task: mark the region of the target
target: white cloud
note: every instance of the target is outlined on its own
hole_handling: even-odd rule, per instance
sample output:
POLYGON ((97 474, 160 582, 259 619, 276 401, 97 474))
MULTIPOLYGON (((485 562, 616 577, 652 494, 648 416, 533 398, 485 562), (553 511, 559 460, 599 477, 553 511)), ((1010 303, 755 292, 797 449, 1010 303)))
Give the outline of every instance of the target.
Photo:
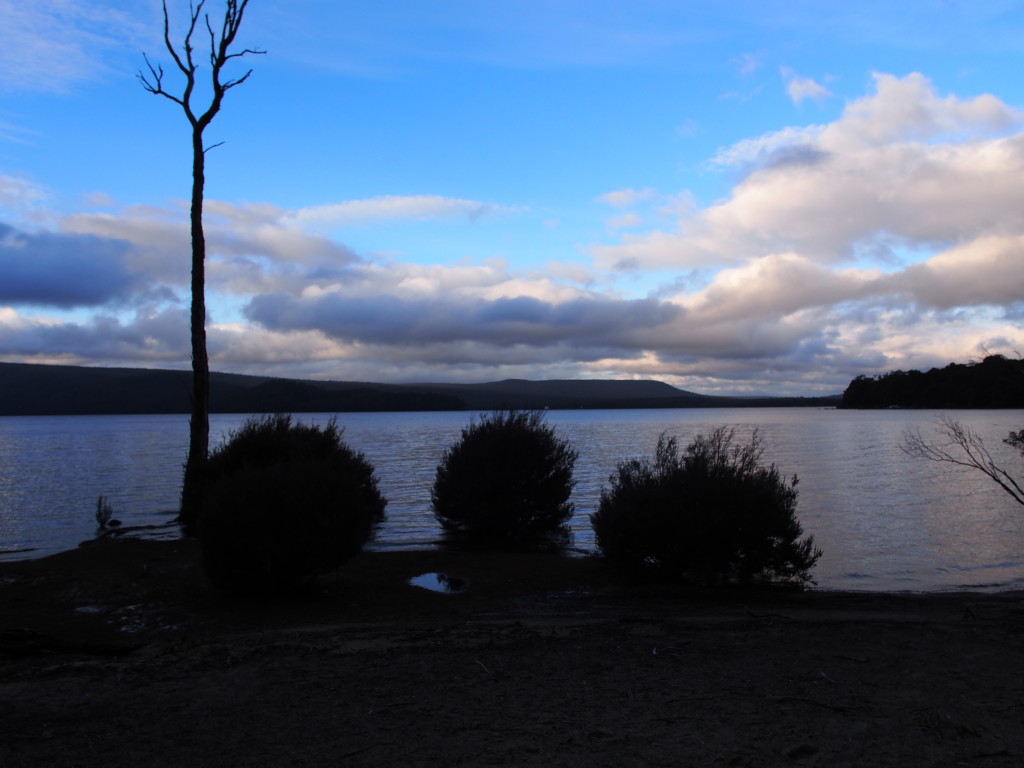
POLYGON ((599 201, 617 208, 627 208, 640 203, 649 201, 658 197, 659 195, 656 189, 648 188, 638 190, 629 188, 611 191, 603 194, 598 198, 599 201))
POLYGON ((643 218, 637 214, 633 213, 625 213, 618 216, 613 217, 608 220, 606 224, 608 231, 615 232, 622 229, 626 229, 636 227, 643 223, 643 218))
POLYGON ((89 81, 113 71, 108 59, 125 50, 137 51, 141 41, 149 39, 147 30, 158 29, 152 4, 86 0, 35 0, 31 2, 16 0, 0 0, 0 16, 4 21, 4 42, 0 49, 0 90, 61 91, 75 84, 89 81))
POLYGON ((799 105, 804 101, 810 99, 820 104, 833 95, 829 89, 810 78, 802 76, 788 68, 782 67, 782 77, 786 82, 787 92, 794 104, 799 105))
POLYGON ((806 127, 789 127, 752 139, 746 139, 728 147, 720 148, 707 164, 708 168, 714 170, 737 169, 743 171, 748 171, 763 166, 782 153, 790 153, 805 148, 809 149, 813 147, 823 129, 823 126, 810 126, 806 127))
POLYGON ((47 189, 23 177, 17 176, 0 174, 0 206, 13 210, 26 210, 47 199, 51 195, 47 189))
POLYGON ((567 261, 549 262, 544 269, 544 273, 554 280, 583 286, 592 284, 598 280, 599 276, 591 267, 580 262, 567 261))
POLYGON ((751 101, 760 95, 764 87, 759 85, 758 86, 742 90, 735 90, 722 93, 719 97, 719 100, 735 102, 739 104, 745 104, 751 101))
MULTIPOLYGON (((337 269, 359 261, 359 257, 349 248, 325 236, 307 232, 290 221, 288 211, 264 204, 238 205, 212 200, 205 206, 210 214, 204 222, 211 282, 216 290, 219 278, 230 284, 232 270, 240 270, 243 275, 241 286, 252 288, 253 284, 244 274, 252 275, 254 260, 262 262, 259 269, 286 276, 294 265, 337 269)), ((134 246, 127 257, 137 270, 179 286, 185 286, 189 278, 191 245, 186 205, 182 203, 175 208, 130 207, 116 213, 77 213, 61 219, 61 227, 66 233, 85 234, 128 242, 134 246)))
POLYGON ((700 124, 697 120, 691 118, 682 122, 676 129, 676 134, 683 138, 693 138, 699 135, 701 129, 700 124))
POLYGON ((183 309, 167 309, 156 311, 142 308, 126 321, 111 315, 101 315, 79 322, 21 314, 9 309, 0 314, 0 357, 9 361, 49 363, 86 364, 102 361, 105 365, 172 365, 188 359, 188 314, 183 309))
POLYGON ((761 58, 758 54, 747 52, 729 61, 736 66, 740 74, 746 76, 752 74, 763 66, 763 62, 761 58))
POLYGON ((902 80, 878 74, 875 94, 850 104, 839 119, 830 125, 787 129, 719 151, 713 161, 717 167, 734 167, 747 173, 727 200, 679 220, 677 229, 623 237, 621 244, 593 249, 598 265, 609 268, 685 269, 716 264, 736 264, 768 254, 791 251, 824 264, 854 259, 865 253, 894 255, 900 246, 933 248, 995 234, 1024 232, 1024 211, 1017 203, 1024 194, 1024 134, 1012 133, 1020 124, 1017 112, 989 96, 965 100, 952 96, 940 98, 931 84, 916 74, 902 80))
POLYGON ((735 268, 722 270, 708 287, 696 293, 683 297, 680 301, 688 310, 691 321, 717 322, 723 319, 754 321, 783 317, 807 309, 818 309, 865 296, 875 275, 857 270, 839 272, 828 269, 794 253, 769 255, 735 268))
POLYGON ((911 265, 901 273, 888 279, 887 283, 895 291, 902 291, 919 305, 940 310, 949 310, 959 307, 986 306, 1009 307, 1015 304, 1024 304, 1024 235, 1008 237, 985 237, 941 253, 924 262, 911 265))
POLYGON ((972 99, 962 99, 952 94, 941 98, 930 80, 920 73, 912 73, 902 78, 890 74, 874 73, 875 93, 848 104, 841 119, 828 127, 821 137, 823 149, 830 151, 844 151, 884 146, 906 142, 954 142, 1003 135, 1020 127, 1024 114, 989 94, 980 95, 972 99))
POLYGON ((0 141, 9 142, 15 144, 27 144, 32 139, 38 137, 38 132, 23 126, 18 125, 4 120, 0 120, 0 141))
POLYGON ((902 367, 939 365, 977 352, 983 346, 1009 353, 1024 342, 1019 320, 1024 316, 1024 215, 1018 203, 1024 196, 1024 140, 1019 112, 990 95, 968 98, 941 96, 923 76, 875 75, 875 92, 848 105, 839 119, 827 125, 791 127, 721 149, 708 166, 743 174, 729 197, 709 207, 682 211, 671 228, 625 233, 617 244, 592 248, 597 268, 628 271, 663 270, 673 278, 659 293, 685 310, 676 339, 657 338, 665 328, 647 335, 646 370, 680 378, 716 374, 734 383, 764 364, 792 376, 816 370, 821 382, 902 367))
POLYGON ((490 203, 431 195, 387 196, 363 200, 356 200, 301 209, 288 215, 284 221, 300 226, 350 225, 373 221, 390 220, 423 220, 461 218, 475 220, 487 215, 507 211, 505 207, 490 203))
POLYGON ((232 323, 222 324, 212 323, 208 330, 209 347, 212 365, 221 370, 250 371, 265 375, 279 366, 286 377, 302 377, 295 371, 307 368, 314 372, 324 361, 336 365, 346 360, 351 354, 352 349, 316 331, 278 333, 243 323, 232 323))

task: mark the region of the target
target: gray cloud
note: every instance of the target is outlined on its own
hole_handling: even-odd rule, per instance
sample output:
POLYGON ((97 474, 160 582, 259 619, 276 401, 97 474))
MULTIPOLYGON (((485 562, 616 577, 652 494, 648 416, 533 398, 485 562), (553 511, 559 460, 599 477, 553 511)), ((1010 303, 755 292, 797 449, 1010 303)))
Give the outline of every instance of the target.
POLYGON ((100 362, 106 365, 152 363, 175 364, 188 359, 188 314, 180 308, 160 311, 139 311, 129 322, 107 315, 101 315, 82 323, 43 321, 17 317, 9 310, 0 313, 0 352, 6 359, 45 362, 66 362, 84 364, 100 362))
POLYGON ((130 245, 122 241, 86 235, 44 233, 34 234, 19 231, 5 224, 0 224, 0 301, 12 304, 32 304, 64 308, 96 306, 130 298, 145 282, 125 266, 130 245))
POLYGON ((346 296, 329 293, 310 299, 300 299, 282 292, 254 297, 246 310, 247 318, 267 328, 279 331, 316 330, 345 342, 402 346, 443 343, 478 343, 504 348, 519 345, 532 348, 563 344, 635 350, 643 347, 644 332, 676 322, 683 313, 679 306, 651 299, 624 301, 594 297, 551 302, 525 296, 487 300, 477 298, 457 300, 452 297, 436 299, 405 299, 394 295, 346 296))

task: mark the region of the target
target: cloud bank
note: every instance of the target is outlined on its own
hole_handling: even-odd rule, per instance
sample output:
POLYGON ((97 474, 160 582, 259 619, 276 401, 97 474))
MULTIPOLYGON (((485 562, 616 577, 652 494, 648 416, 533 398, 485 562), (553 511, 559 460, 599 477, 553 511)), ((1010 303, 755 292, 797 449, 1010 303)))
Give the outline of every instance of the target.
MULTIPOLYGON (((1024 350, 1024 269, 1024 137, 1021 112, 990 95, 967 98, 939 94, 927 77, 875 74, 872 92, 848 104, 832 123, 789 127, 719 149, 707 168, 737 179, 728 197, 701 207, 686 190, 620 189, 603 193, 609 241, 588 248, 589 269, 557 264, 545 272, 519 270, 500 259, 419 264, 358 252, 344 242, 346 228, 369 222, 446 221, 453 228, 527 208, 518 201, 491 202, 427 195, 340 201, 292 211, 269 204, 208 203, 210 342, 213 367, 223 370, 367 380, 486 380, 505 377, 653 377, 702 392, 794 394, 839 393, 856 374, 939 365, 985 353, 1024 350), (627 289, 627 276, 642 274, 657 286, 641 296, 627 289)), ((114 364, 187 364, 188 213, 184 204, 171 208, 124 208, 63 216, 43 231, 3 224, 0 240, 0 358, 114 364)), ((828 98, 825 87, 790 72, 789 95, 796 102, 828 98)), ((22 180, 7 178, 0 188, 8 198, 32 189, 36 206, 46 197, 22 180)))

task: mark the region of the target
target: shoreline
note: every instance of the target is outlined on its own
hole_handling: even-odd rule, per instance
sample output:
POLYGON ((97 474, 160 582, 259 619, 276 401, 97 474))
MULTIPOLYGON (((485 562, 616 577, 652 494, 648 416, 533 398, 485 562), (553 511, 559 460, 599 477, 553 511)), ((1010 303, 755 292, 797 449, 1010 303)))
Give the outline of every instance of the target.
POLYGON ((919 594, 686 588, 623 583, 594 558, 438 550, 363 553, 309 592, 293 598, 230 599, 207 585, 198 566, 196 542, 104 539, 49 558, 0 564, 0 759, 5 768, 24 766, 235 765, 533 765, 884 766, 975 764, 1005 768, 1024 762, 1024 592, 919 594), (410 577, 438 572, 463 581, 465 590, 449 595, 410 585, 410 577))
MULTIPOLYGON (((138 541, 156 543, 169 543, 187 541, 177 531, 177 523, 172 521, 167 523, 136 526, 126 526, 99 532, 96 536, 81 540, 76 546, 51 551, 34 548, 5 551, 0 550, 0 567, 44 560, 80 550, 104 541, 138 541), (33 552, 39 552, 36 556, 9 557, 13 555, 26 555, 33 552)), ((808 592, 836 594, 893 595, 921 596, 936 595, 991 595, 1024 593, 1024 585, 1015 581, 999 584, 987 584, 944 586, 939 585, 921 589, 867 588, 833 587, 808 584, 803 589, 808 592)), ((378 544, 372 540, 362 550, 365 555, 418 552, 455 552, 455 549, 438 540, 429 545, 417 544, 378 544)), ((561 556, 572 559, 583 559, 599 557, 598 551, 572 547, 561 550, 561 556)))

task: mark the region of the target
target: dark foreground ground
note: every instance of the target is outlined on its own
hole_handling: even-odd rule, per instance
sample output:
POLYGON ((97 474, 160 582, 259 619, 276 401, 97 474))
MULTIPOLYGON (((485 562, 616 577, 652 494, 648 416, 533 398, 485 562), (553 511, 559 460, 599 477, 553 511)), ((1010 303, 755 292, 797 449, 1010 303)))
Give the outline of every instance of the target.
POLYGON ((595 560, 553 556, 439 552, 364 553, 314 593, 298 600, 261 602, 228 599, 205 585, 193 543, 104 540, 46 559, 0 566, 0 766, 237 766, 546 765, 595 766, 1024 766, 1024 594, 891 595, 669 590, 621 584, 595 560), (437 571, 466 580, 465 592, 444 595, 408 585, 411 576, 437 571))

